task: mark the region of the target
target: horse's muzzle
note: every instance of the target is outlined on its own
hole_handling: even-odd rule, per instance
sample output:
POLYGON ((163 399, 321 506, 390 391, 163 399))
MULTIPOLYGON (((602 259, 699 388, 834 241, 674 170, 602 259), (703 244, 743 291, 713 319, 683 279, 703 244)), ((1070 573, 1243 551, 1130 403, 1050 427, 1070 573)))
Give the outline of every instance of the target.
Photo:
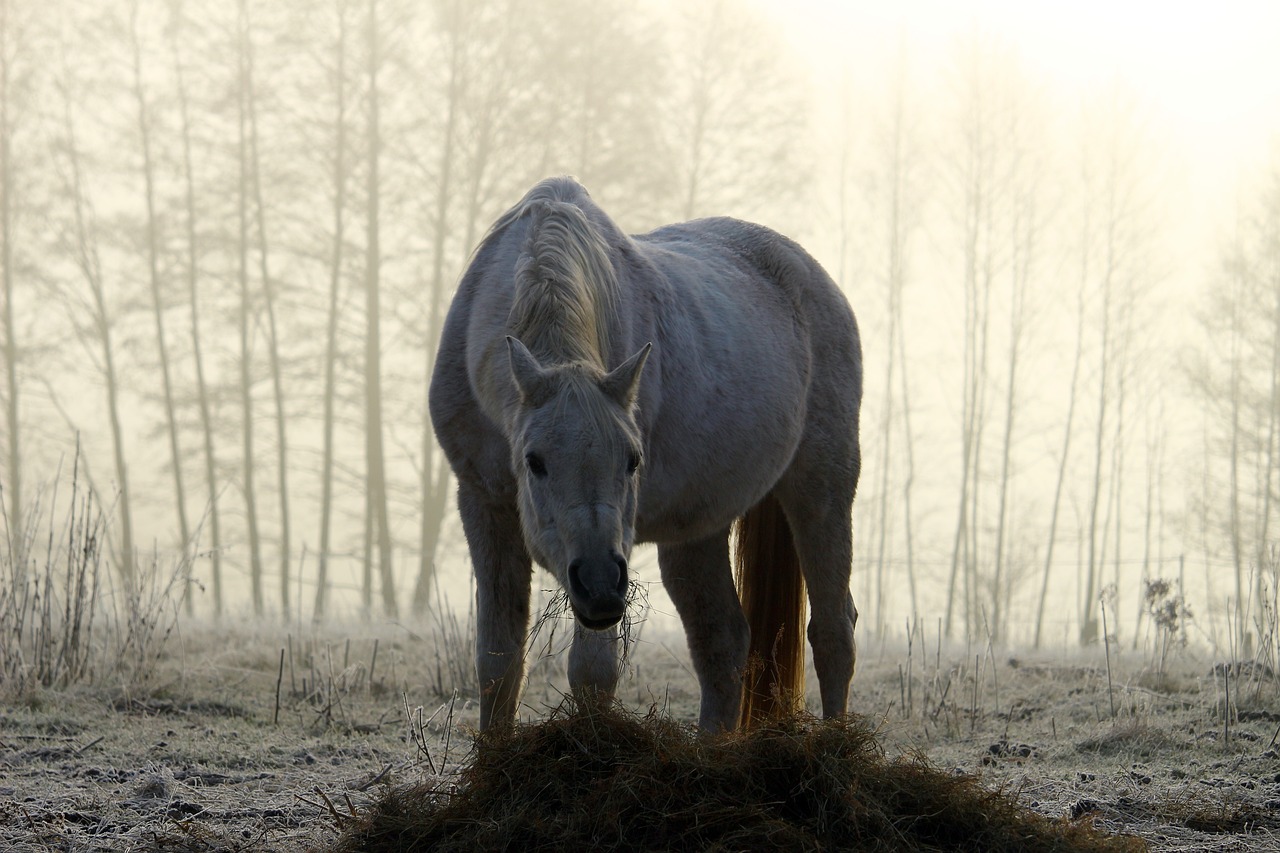
POLYGON ((625 613, 628 584, 627 560, 615 551, 611 551, 607 556, 599 558, 577 558, 569 564, 567 575, 569 599, 578 622, 590 630, 602 630, 610 628, 617 624, 625 613))

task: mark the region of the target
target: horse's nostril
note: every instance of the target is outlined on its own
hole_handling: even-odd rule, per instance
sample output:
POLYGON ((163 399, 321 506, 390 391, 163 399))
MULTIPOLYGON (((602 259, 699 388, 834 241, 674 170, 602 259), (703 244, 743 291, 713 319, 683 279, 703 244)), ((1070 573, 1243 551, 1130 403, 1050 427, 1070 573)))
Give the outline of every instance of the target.
POLYGON ((568 577, 571 593, 580 599, 586 599, 588 596, 588 591, 581 579, 580 572, 583 560, 579 559, 575 559, 568 565, 568 577))
POLYGON ((628 588, 629 579, 628 578, 628 566, 625 557, 615 553, 613 557, 619 571, 618 583, 616 588, 619 593, 625 596, 628 588))

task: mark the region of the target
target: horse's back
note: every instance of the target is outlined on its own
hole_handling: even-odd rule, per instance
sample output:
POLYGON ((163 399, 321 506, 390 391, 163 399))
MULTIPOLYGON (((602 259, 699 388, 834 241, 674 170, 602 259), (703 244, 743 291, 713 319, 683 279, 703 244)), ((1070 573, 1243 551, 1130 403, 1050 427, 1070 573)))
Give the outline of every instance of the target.
MULTIPOLYGON (((666 263, 659 261, 668 277, 681 280, 680 265, 686 262, 718 257, 733 264, 746 276, 759 278, 788 300, 798 320, 806 327, 800 331, 819 335, 821 345, 828 344, 827 337, 857 341, 858 333, 852 310, 842 292, 816 259, 793 240, 765 226, 728 217, 714 217, 664 226, 634 239, 653 254, 666 255, 666 263)), ((750 293, 734 292, 741 284, 737 276, 726 276, 711 283, 724 289, 729 297, 749 298, 750 293)))
MULTIPOLYGON (((711 218, 667 226, 634 238, 638 254, 651 269, 637 283, 651 300, 658 372, 647 378, 658 386, 648 399, 659 406, 642 411, 654 449, 637 527, 643 538, 662 540, 707 534, 739 516, 771 490, 787 470, 803 444, 832 430, 848 432, 839 422, 855 420, 860 390, 860 360, 856 322, 844 296, 817 262, 792 241, 763 226, 727 218, 711 218)), ((849 456, 846 448, 828 447, 824 451, 849 456)))
POLYGON ((794 241, 762 225, 724 217, 718 217, 665 226, 635 239, 659 269, 667 283, 678 291, 678 311, 705 310, 709 302, 719 314, 718 321, 706 331, 717 344, 740 353, 754 341, 763 342, 774 360, 793 360, 802 367, 805 395, 835 393, 852 400, 855 412, 861 392, 861 354, 858 327, 846 297, 818 261, 794 241), (709 274, 708 263, 717 267, 719 274, 709 274))

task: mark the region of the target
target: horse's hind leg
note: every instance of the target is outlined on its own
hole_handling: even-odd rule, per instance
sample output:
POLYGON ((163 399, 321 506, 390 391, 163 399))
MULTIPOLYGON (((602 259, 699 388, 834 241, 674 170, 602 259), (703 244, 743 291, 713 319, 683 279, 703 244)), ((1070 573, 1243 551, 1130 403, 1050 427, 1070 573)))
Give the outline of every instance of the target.
POLYGON ((735 589, 729 558, 728 529, 698 542, 659 546, 659 562, 663 582, 683 623, 694 668, 699 681, 701 695, 700 726, 703 731, 726 731, 737 726, 741 700, 743 672, 747 662, 749 631, 735 589))
POLYGON ((846 499, 832 499, 831 493, 810 487, 797 494, 781 488, 778 493, 792 530, 794 543, 806 582, 811 614, 807 632, 819 685, 824 718, 846 714, 856 655, 854 629, 858 615, 849 590, 852 552, 852 494, 846 499))
POLYGON ((524 543, 515 506, 496 502, 481 490, 460 483, 458 502, 476 578, 477 617, 476 662, 480 689, 480 727, 506 726, 514 723, 524 672, 524 645, 529 619, 532 565, 524 543))

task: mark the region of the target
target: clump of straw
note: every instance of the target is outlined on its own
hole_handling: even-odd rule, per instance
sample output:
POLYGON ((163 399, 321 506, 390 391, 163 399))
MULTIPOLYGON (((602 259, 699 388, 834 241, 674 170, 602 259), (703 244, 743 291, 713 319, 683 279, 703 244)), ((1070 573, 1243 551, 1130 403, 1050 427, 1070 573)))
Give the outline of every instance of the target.
POLYGON ((867 723, 858 717, 822 722, 806 716, 779 717, 749 732, 707 738, 652 711, 644 718, 615 708, 576 708, 570 703, 540 723, 480 735, 472 759, 457 781, 388 789, 368 811, 349 819, 336 850, 345 853, 421 850, 730 850, 753 849, 895 851, 1134 851, 1147 849, 1138 838, 1105 835, 1086 821, 1053 820, 1031 811, 1003 792, 987 790, 971 777, 937 771, 918 758, 887 760, 867 723))

